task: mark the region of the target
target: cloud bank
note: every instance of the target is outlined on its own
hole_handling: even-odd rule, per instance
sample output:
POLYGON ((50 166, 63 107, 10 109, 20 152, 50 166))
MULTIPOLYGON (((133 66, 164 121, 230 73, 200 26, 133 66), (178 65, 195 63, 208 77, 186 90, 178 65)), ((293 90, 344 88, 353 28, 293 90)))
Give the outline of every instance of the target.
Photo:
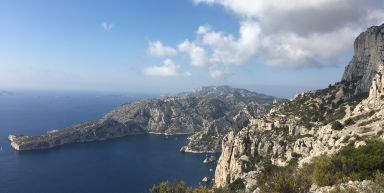
POLYGON ((202 34, 204 39, 209 39, 202 42, 213 52, 213 60, 219 62, 226 64, 243 64, 254 58, 261 59, 265 64, 273 66, 296 67, 329 66, 328 60, 339 56, 351 48, 355 37, 368 26, 381 24, 384 20, 384 15, 383 2, 380 0, 296 0, 294 3, 290 0, 193 0, 197 4, 202 4, 219 5, 237 16, 240 21, 240 27, 237 40, 233 35, 226 35, 222 32, 216 32, 211 30, 202 34), (235 53, 234 57, 228 58, 228 53, 235 53), (222 45, 218 46, 219 41, 222 45))
POLYGON ((152 66, 144 69, 144 74, 151 76, 169 77, 176 76, 180 76, 187 77, 191 76, 191 73, 189 72, 181 72, 180 70, 180 66, 170 59, 167 59, 163 61, 163 65, 159 66, 152 66))
POLYGON ((261 63, 268 66, 274 67, 293 68, 326 67, 337 65, 335 62, 344 54, 352 49, 353 41, 360 32, 373 25, 379 25, 384 22, 384 2, 380 0, 295 0, 294 4, 292 0, 193 0, 196 5, 204 4, 222 7, 239 20, 238 34, 230 34, 222 31, 218 31, 208 25, 199 26, 195 33, 195 38, 182 40, 175 48, 165 47, 170 54, 162 54, 169 56, 177 53, 185 54, 189 57, 191 66, 206 68, 211 77, 216 78, 223 77, 226 73, 222 70, 223 66, 236 66, 253 63, 261 63))
POLYGON ((156 41, 154 42, 149 42, 149 46, 147 51, 149 55, 160 57, 168 57, 176 55, 177 53, 176 49, 163 45, 164 44, 160 41, 156 41))

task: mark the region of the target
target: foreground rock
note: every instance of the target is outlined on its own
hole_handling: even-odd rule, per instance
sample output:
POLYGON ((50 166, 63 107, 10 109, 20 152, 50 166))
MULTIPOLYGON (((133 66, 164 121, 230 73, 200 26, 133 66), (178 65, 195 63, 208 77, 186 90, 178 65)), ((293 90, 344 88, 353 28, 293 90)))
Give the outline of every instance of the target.
MULTIPOLYGON (((345 71, 341 82, 332 85, 325 89, 307 92, 298 95, 290 101, 282 101, 274 106, 267 114, 259 118, 252 119, 248 125, 238 132, 231 132, 224 137, 222 145, 222 153, 218 161, 215 176, 215 187, 224 187, 238 179, 244 180, 247 192, 257 191, 257 175, 263 171, 263 163, 269 162, 278 166, 285 166, 292 161, 298 162, 299 166, 324 153, 333 154, 339 151, 343 147, 352 143, 356 146, 365 145, 365 141, 372 139, 384 140, 384 58, 384 25, 369 28, 366 32, 362 33, 355 41, 355 55, 345 71)), ((351 187, 360 190, 367 182, 354 182, 351 187)), ((331 188, 319 188, 311 192, 327 192, 331 188)))
POLYGON ((17 150, 28 150, 50 148, 66 144, 110 139, 130 135, 148 133, 172 135, 175 134, 190 134, 188 145, 182 148, 183 151, 190 152, 213 152, 220 151, 222 138, 227 132, 232 131, 236 132, 241 128, 248 124, 250 120, 265 113, 269 109, 272 102, 275 98, 243 89, 237 89, 226 86, 219 87, 204 87, 201 89, 173 96, 150 100, 143 100, 120 106, 99 120, 88 122, 62 129, 53 130, 44 135, 34 136, 10 135, 9 138, 12 147, 17 150))

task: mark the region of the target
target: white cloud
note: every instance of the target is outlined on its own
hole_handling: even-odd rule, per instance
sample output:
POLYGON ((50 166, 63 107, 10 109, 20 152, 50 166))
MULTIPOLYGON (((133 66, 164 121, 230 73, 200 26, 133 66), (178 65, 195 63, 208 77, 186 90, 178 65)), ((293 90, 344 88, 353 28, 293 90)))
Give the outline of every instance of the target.
POLYGON ((149 46, 147 50, 148 53, 153 56, 162 57, 167 57, 176 55, 177 53, 176 49, 163 45, 161 41, 156 41, 154 42, 149 42, 149 46))
POLYGON ((180 70, 180 66, 170 59, 167 59, 163 61, 163 65, 159 66, 152 66, 144 69, 144 74, 148 75, 149 76, 159 76, 163 77, 180 76, 188 77, 192 75, 191 74, 190 72, 181 72, 180 70))
POLYGON ((229 75, 230 73, 226 70, 224 70, 214 65, 208 68, 208 70, 209 74, 211 78, 218 79, 223 78, 229 75))
MULTIPOLYGON (((370 26, 381 24, 384 20, 384 2, 380 0, 295 0, 295 3, 290 0, 192 0, 197 4, 219 5, 234 14, 239 20, 238 34, 230 34, 223 31, 219 31, 207 25, 198 27, 195 38, 183 41, 178 44, 177 49, 165 46, 159 41, 151 44, 149 49, 157 50, 151 55, 164 56, 174 56, 178 53, 183 53, 189 56, 191 66, 204 67, 212 78, 222 78, 229 74, 229 65, 235 66, 253 63, 257 61, 268 66, 275 67, 297 68, 316 67, 325 67, 335 65, 343 55, 353 48, 353 42, 357 35, 370 26)), ((157 66, 157 71, 175 69, 168 66, 157 66)), ((175 72, 169 74, 180 74, 175 72)))
POLYGON ((291 0, 194 0, 195 3, 200 4, 202 3, 214 5, 221 5, 226 9, 239 16, 240 24, 239 33, 235 35, 212 30, 210 27, 202 26, 197 30, 197 39, 194 43, 205 48, 211 55, 209 60, 214 63, 233 64, 237 65, 249 63, 253 59, 259 59, 268 65, 277 66, 294 67, 319 66, 325 66, 330 65, 325 62, 332 58, 336 58, 352 48, 354 38, 362 31, 366 28, 372 25, 377 25, 384 21, 383 1, 379 0, 296 0, 293 4, 291 0))
POLYGON ((232 35, 228 35, 223 32, 218 32, 213 30, 208 26, 200 26, 197 31, 197 38, 200 43, 210 49, 212 54, 209 60, 213 63, 218 63, 239 65, 248 62, 257 52, 259 48, 260 33, 261 33, 260 29, 256 22, 242 22, 239 31, 239 36, 240 37, 236 38, 232 35))
POLYGON ((112 30, 115 26, 115 24, 106 22, 103 22, 102 21, 101 26, 104 30, 108 32, 112 30))
POLYGON ((206 50, 205 49, 201 47, 196 45, 194 42, 190 42, 189 40, 186 40, 184 41, 178 45, 178 48, 180 51, 188 54, 190 58, 190 61, 191 65, 201 67, 207 66, 209 63, 207 56, 206 50))

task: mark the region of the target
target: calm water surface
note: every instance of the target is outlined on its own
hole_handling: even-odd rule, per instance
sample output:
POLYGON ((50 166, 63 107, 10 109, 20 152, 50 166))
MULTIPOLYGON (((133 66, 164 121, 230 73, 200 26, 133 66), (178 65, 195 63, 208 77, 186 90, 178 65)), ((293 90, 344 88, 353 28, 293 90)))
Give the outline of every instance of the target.
POLYGON ((138 95, 129 96, 88 93, 38 93, 17 93, 12 95, 0 96, 0 193, 49 193, 53 192, 62 193, 81 193, 116 192, 135 193, 148 192, 149 187, 153 184, 165 180, 181 179, 192 185, 197 185, 204 176, 210 176, 214 174, 208 170, 216 166, 201 164, 206 155, 200 154, 184 154, 179 152, 180 147, 185 144, 186 136, 172 136, 140 135, 105 141, 82 144, 73 144, 54 149, 25 152, 17 152, 11 149, 6 138, 11 133, 40 134, 52 129, 64 127, 85 121, 99 118, 114 108, 124 103, 148 96, 138 95))

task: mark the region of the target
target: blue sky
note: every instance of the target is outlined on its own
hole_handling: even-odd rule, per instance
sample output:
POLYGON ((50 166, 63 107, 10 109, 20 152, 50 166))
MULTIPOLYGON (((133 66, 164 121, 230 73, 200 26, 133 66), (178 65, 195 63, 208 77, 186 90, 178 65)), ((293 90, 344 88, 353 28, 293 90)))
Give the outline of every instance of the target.
POLYGON ((383 23, 382 4, 378 1, 370 1, 352 0, 351 5, 328 11, 327 6, 337 3, 343 4, 343 0, 323 0, 323 4, 293 7, 280 2, 259 4, 249 0, 239 0, 238 3, 227 0, 131 0, 127 1, 109 0, 0 0, 0 89, 73 90, 127 92, 176 92, 207 85, 230 85, 287 97, 300 90, 324 87, 339 80, 345 67, 352 55, 353 40, 356 35, 370 25, 383 23), (294 14, 297 18, 307 18, 299 23, 283 21, 296 19, 282 16, 291 12, 306 14, 309 8, 319 10, 309 18, 294 14), (322 18, 333 13, 349 13, 355 9, 358 5, 362 10, 337 21, 330 21, 322 18), (311 21, 318 22, 316 26, 309 26, 311 21), (265 13, 267 9, 276 10, 271 12, 265 13))

